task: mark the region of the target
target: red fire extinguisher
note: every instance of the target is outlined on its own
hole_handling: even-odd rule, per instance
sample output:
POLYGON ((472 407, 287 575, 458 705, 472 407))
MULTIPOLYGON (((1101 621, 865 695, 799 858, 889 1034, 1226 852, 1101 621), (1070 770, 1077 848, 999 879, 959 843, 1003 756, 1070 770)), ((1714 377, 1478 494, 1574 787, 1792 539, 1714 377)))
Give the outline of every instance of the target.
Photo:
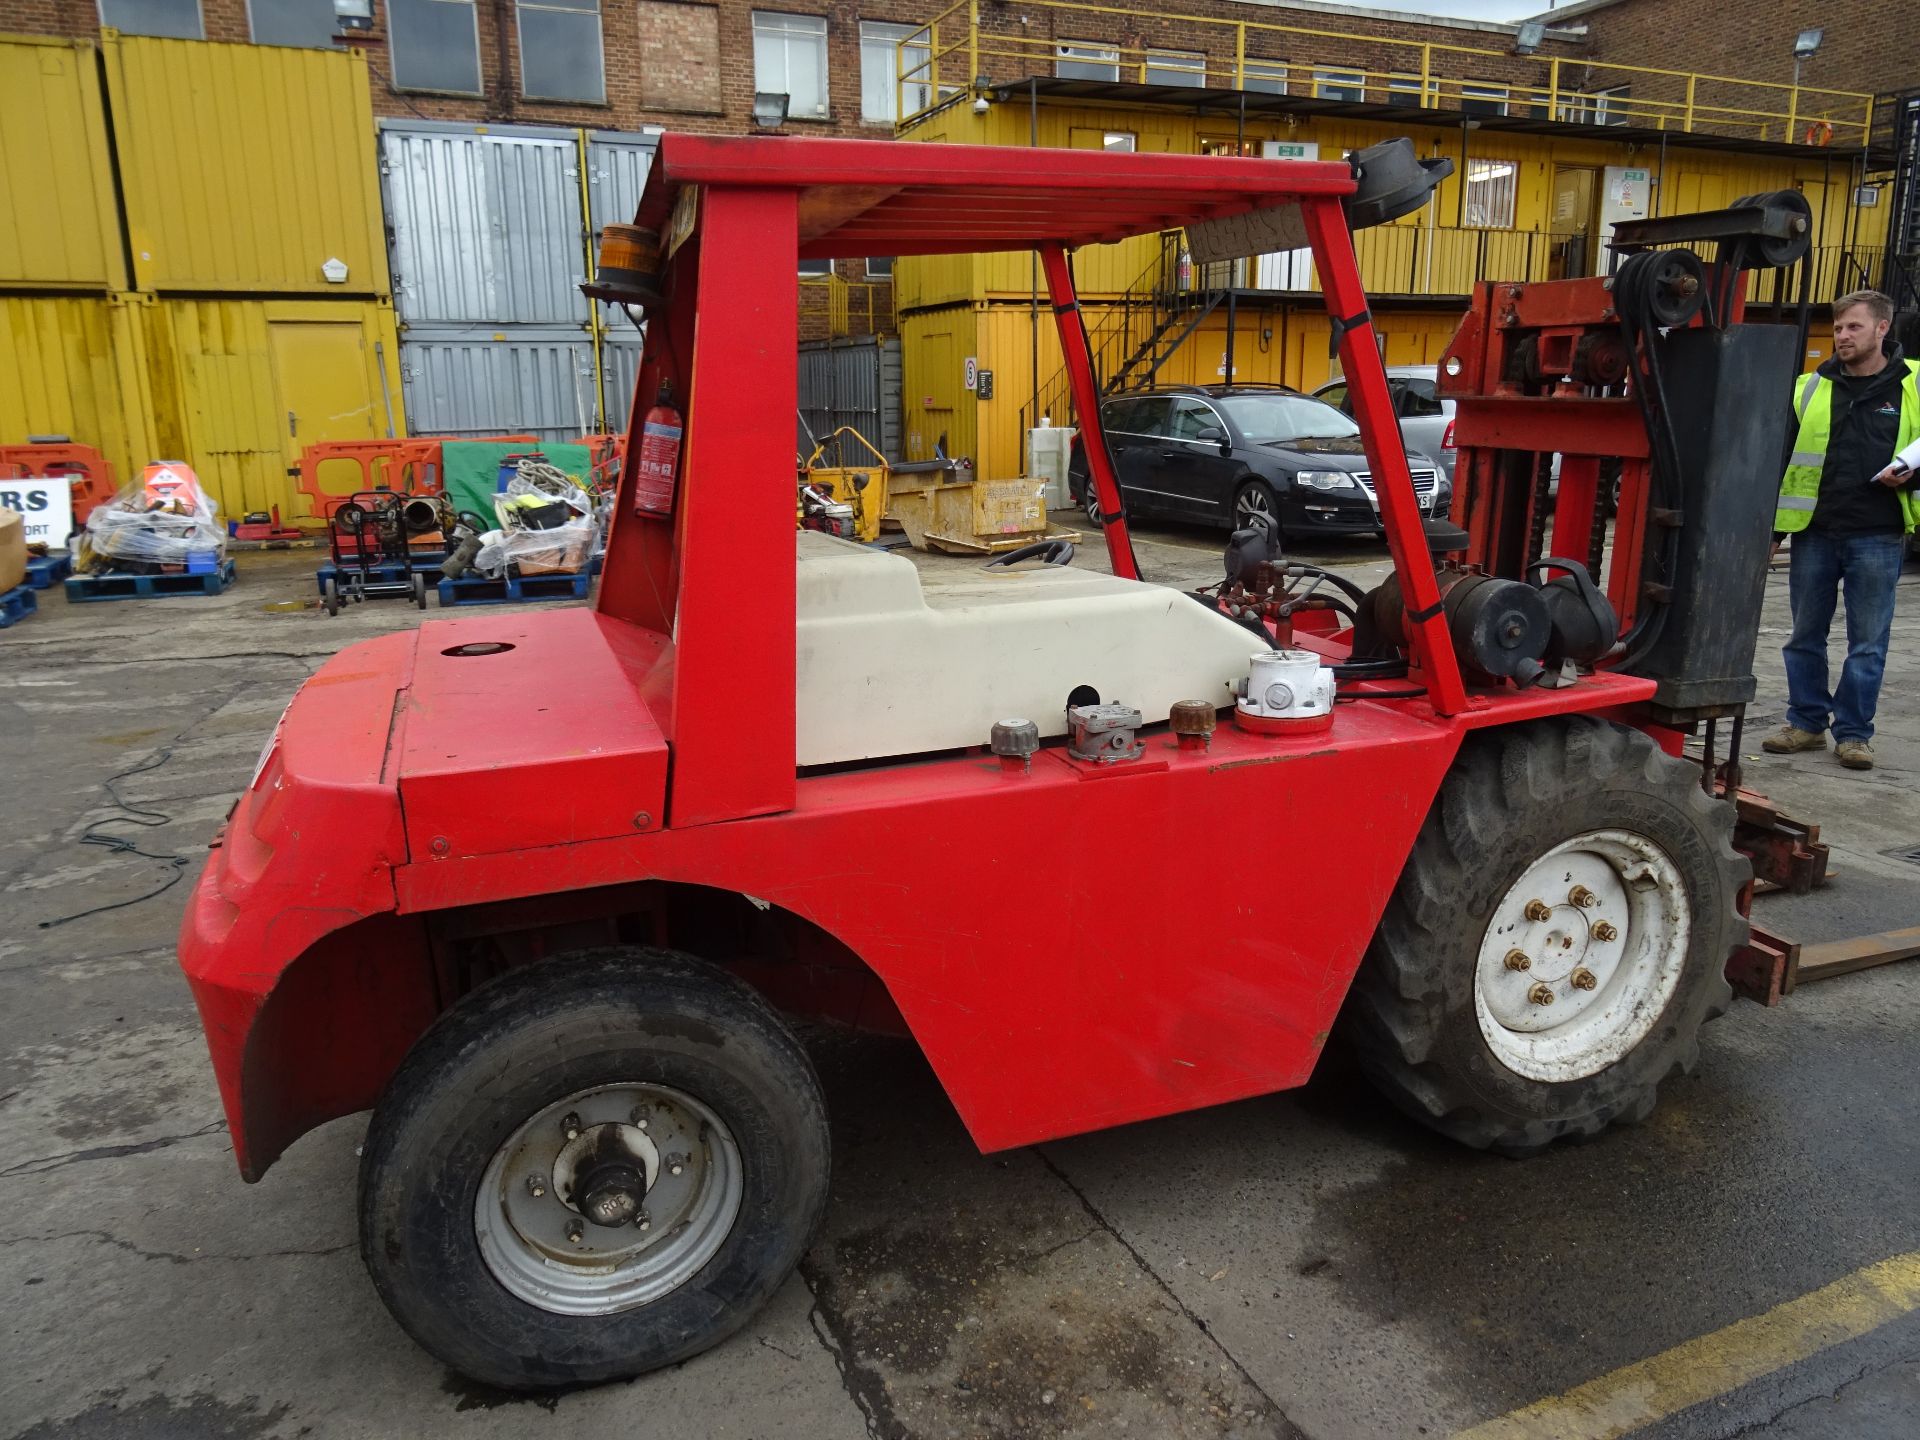
POLYGON ((664 380, 659 387, 655 405, 645 415, 636 471, 634 509, 638 513, 670 517, 674 506, 678 464, 683 432, 683 417, 672 407, 672 383, 664 380))

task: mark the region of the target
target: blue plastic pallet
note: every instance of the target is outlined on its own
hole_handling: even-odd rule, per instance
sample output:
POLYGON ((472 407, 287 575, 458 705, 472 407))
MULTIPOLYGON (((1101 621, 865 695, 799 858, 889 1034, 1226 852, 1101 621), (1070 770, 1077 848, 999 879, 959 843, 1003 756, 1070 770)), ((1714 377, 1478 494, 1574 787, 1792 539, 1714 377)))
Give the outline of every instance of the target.
POLYGON ((38 606, 37 596, 32 588, 23 585, 0 595, 0 628, 7 628, 36 613, 38 606))
POLYGON ((585 598, 589 594, 593 578, 592 568, 578 573, 510 577, 502 579, 466 578, 455 580, 442 579, 438 586, 439 604, 443 607, 463 605, 512 603, 527 601, 585 598))
MULTIPOLYGON (((437 577, 447 554, 443 551, 415 553, 408 561, 391 560, 368 565, 368 579, 375 584, 395 584, 408 582, 414 572, 426 574, 431 584, 437 577)), ((353 578, 361 573, 355 565, 337 566, 328 561, 316 570, 316 586, 324 597, 328 579, 333 579, 344 591, 353 578)))
POLYGON ((217 572, 72 576, 64 581, 64 590, 69 603, 79 603, 192 595, 218 595, 235 582, 235 564, 227 559, 217 572))
POLYGON ((28 557, 25 584, 35 590, 44 590, 65 579, 71 574, 71 558, 66 555, 28 557))

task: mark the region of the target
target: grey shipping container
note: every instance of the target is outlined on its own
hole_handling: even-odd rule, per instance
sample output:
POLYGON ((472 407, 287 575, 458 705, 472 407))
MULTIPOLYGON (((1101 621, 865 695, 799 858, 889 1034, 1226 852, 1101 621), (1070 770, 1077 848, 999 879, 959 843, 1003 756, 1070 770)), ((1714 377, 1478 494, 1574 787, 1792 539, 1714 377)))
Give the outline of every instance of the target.
POLYGON ((526 327, 516 330, 413 330, 404 335, 401 354, 403 382, 410 432, 421 435, 532 434, 547 440, 570 439, 592 431, 596 422, 592 341, 583 330, 558 327, 526 327))
MULTIPOLYGON (((841 426, 852 426, 879 448, 891 463, 901 461, 901 399, 902 381, 900 343, 898 337, 865 337, 801 343, 798 358, 799 449, 804 456, 841 426)), ((844 453, 849 463, 862 453, 856 444, 844 453)), ((830 448, 826 458, 830 464, 837 458, 830 448)))
POLYGON ((578 144, 573 131, 527 127, 479 127, 435 122, 381 122, 381 169, 397 314, 406 326, 556 324, 585 323, 590 315, 578 288, 585 277, 588 240, 582 202, 578 144))
MULTIPOLYGON (((587 147, 587 172, 592 254, 598 256, 601 233, 607 224, 627 224, 633 221, 658 143, 658 137, 621 132, 589 132, 587 147)), ((632 332, 636 327, 622 306, 602 306, 604 322, 609 333, 632 332)), ((615 402, 610 392, 607 401, 611 413, 615 402)), ((620 403, 622 415, 626 404, 624 397, 620 403)))
MULTIPOLYGON (((642 348, 636 332, 629 328, 624 335, 609 333, 602 342, 601 353, 602 380, 605 402, 605 428, 610 432, 621 432, 627 428, 638 372, 642 348)), ((649 406, 653 397, 648 397, 649 406)))

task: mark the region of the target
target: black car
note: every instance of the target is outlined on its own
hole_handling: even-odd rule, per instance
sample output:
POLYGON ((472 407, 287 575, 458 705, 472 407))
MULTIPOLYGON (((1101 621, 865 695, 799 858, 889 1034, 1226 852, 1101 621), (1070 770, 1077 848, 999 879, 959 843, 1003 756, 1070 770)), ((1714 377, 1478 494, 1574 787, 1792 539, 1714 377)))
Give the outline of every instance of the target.
MULTIPOLYGON (((1242 529, 1253 514, 1277 516, 1282 533, 1371 533, 1382 529, 1377 500, 1356 423, 1331 405, 1281 386, 1220 386, 1163 387, 1110 397, 1101 404, 1103 425, 1128 513, 1136 517, 1189 521, 1242 529)), ((1449 481, 1426 456, 1408 456, 1423 513, 1443 513, 1451 498, 1449 481)), ((1070 493, 1097 524, 1098 509, 1081 445, 1076 438, 1069 473, 1070 493)))

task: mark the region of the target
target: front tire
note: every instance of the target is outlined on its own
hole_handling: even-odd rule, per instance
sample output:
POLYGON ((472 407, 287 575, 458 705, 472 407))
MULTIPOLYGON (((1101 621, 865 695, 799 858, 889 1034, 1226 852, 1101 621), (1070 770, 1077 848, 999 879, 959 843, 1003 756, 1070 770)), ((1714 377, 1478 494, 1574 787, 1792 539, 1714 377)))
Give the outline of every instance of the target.
POLYGON ((1468 738, 1440 791, 1360 969, 1341 1021, 1364 1068, 1394 1103, 1431 1127, 1473 1147, 1522 1154, 1650 1114, 1664 1080, 1697 1064, 1699 1028, 1730 1003, 1723 965, 1748 928, 1734 906, 1750 867, 1731 849, 1732 807, 1702 792, 1697 768, 1667 755, 1640 731, 1583 717, 1511 726, 1468 738))
POLYGON ((1251 478, 1239 485, 1235 492, 1230 520, 1230 529, 1235 531, 1253 527, 1256 516, 1264 519, 1273 535, 1278 536, 1282 534, 1274 492, 1265 482, 1251 478))
POLYGON ((579 952, 516 970, 469 995, 436 1021, 408 1055, 376 1109, 364 1148, 360 1190, 361 1253, 379 1294, 400 1324, 422 1347, 465 1376, 504 1389, 535 1389, 625 1378, 688 1358, 739 1330, 794 1270, 824 1211, 829 1173, 827 1121, 817 1076, 791 1031, 755 992, 723 972, 677 952, 622 946, 579 952))

